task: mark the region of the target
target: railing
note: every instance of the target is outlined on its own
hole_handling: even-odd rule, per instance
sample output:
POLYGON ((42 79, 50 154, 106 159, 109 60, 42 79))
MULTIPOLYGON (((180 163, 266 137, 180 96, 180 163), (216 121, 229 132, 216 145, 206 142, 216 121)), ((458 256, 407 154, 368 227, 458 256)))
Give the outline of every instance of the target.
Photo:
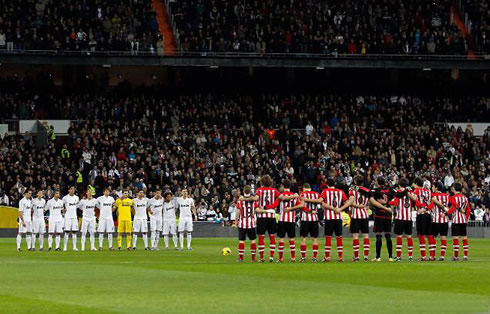
POLYGON ((396 54, 326 54, 304 53, 266 53, 244 52, 191 52, 175 51, 175 56, 159 56, 156 51, 93 51, 83 50, 79 51, 43 50, 25 50, 13 49, 15 50, 0 49, 0 55, 29 55, 72 56, 120 56, 143 57, 153 57, 157 58, 162 57, 204 57, 227 58, 277 58, 300 59, 337 59, 360 60, 391 60, 395 61, 399 60, 408 61, 406 60, 423 61, 457 61, 466 60, 477 61, 490 60, 490 54, 478 54, 471 58, 466 55, 418 55, 396 54))

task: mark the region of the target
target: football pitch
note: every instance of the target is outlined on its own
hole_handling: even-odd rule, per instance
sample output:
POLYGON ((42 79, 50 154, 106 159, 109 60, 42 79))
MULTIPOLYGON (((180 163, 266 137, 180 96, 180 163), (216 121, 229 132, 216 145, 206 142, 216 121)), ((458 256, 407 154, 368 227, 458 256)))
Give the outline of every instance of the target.
MULTIPOLYGON (((399 262, 362 262, 354 264, 348 260, 352 257, 351 238, 344 238, 344 263, 331 262, 327 264, 307 262, 303 264, 286 262, 282 264, 260 263, 249 263, 249 243, 246 244, 246 262, 237 265, 236 238, 193 238, 194 251, 145 251, 139 246, 137 251, 65 252, 27 252, 23 241, 24 252, 15 251, 15 238, 2 238, 0 242, 0 313, 142 313, 184 312, 191 313, 233 313, 237 312, 258 313, 293 312, 299 313, 314 312, 383 313, 488 312, 490 299, 490 239, 470 239, 470 262, 449 262, 452 252, 452 244, 448 248, 446 262, 399 262), (222 247, 230 247, 233 253, 229 256, 221 256, 222 247)), ((418 243, 415 239, 414 257, 418 258, 418 243)), ((374 239, 371 239, 371 256, 374 256, 374 239)), ((289 251, 286 245, 285 260, 289 260, 289 251)), ((324 253, 321 240, 319 257, 324 253)), ((383 256, 386 257, 386 250, 383 246, 383 256)), ((332 256, 337 256, 334 248, 332 256)))

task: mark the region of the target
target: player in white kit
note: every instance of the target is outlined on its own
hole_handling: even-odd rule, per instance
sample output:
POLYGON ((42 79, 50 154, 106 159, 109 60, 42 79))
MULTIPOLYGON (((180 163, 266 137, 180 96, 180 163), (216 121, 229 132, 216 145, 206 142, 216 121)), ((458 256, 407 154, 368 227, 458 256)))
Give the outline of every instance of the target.
POLYGON ((178 229, 180 240, 180 248, 182 252, 184 245, 184 231, 187 235, 187 249, 192 250, 191 244, 192 238, 191 234, 193 230, 193 223, 192 216, 194 213, 195 221, 197 221, 197 215, 194 200, 188 196, 188 190, 184 188, 182 191, 182 197, 177 198, 176 202, 179 213, 179 222, 178 229))
POLYGON ((160 237, 160 233, 162 232, 162 221, 163 199, 161 195, 161 190, 156 188, 155 192, 155 196, 149 200, 148 205, 151 214, 150 219, 151 238, 152 250, 158 250, 158 246, 160 237))
POLYGON ((104 195, 97 198, 97 209, 98 207, 100 212, 99 217, 98 229, 99 237, 99 250, 102 250, 103 246, 104 233, 107 234, 109 245, 109 250, 113 250, 113 234, 114 230, 113 211, 113 205, 115 202, 114 198, 110 194, 110 189, 105 187, 104 191, 104 195))
POLYGON ((77 212, 78 205, 79 201, 79 197, 75 193, 75 187, 71 186, 68 188, 69 194, 64 196, 62 200, 65 208, 64 219, 64 251, 67 251, 70 232, 72 236, 72 245, 73 251, 78 251, 77 246, 77 233, 79 229, 78 225, 77 212))
POLYGON ((63 233, 63 218, 62 213, 64 206, 63 202, 60 198, 60 191, 56 190, 54 196, 54 197, 47 202, 46 206, 46 210, 49 211, 49 216, 48 225, 49 223, 48 231, 49 235, 48 236, 48 242, 49 250, 52 251, 52 243, 53 235, 55 235, 56 247, 56 251, 60 250, 61 233, 63 233))
POLYGON ((43 197, 44 193, 42 190, 38 190, 37 197, 32 200, 33 212, 33 223, 32 246, 32 250, 35 250, 36 235, 39 235, 39 247, 40 251, 44 251, 44 234, 46 231, 45 221, 44 217, 46 201, 43 197))
POLYGON ((86 237, 87 231, 90 235, 90 243, 92 251, 96 251, 95 244, 96 219, 95 214, 95 209, 97 205, 97 200, 92 197, 92 191, 89 189, 86 193, 86 198, 81 200, 78 206, 78 208, 82 210, 81 243, 81 250, 85 252, 85 247, 86 237))
POLYGON ((32 193, 30 190, 26 190, 24 196, 19 203, 19 224, 18 233, 16 241, 17 247, 17 251, 20 252, 21 250, 21 240, 23 235, 25 234, 28 251, 32 250, 31 249, 32 239, 31 234, 32 236, 32 198, 31 200, 32 193))
POLYGON ((148 219, 147 210, 149 199, 145 197, 145 192, 142 190, 140 190, 137 195, 137 197, 133 199, 133 207, 132 211, 134 216, 133 223, 133 250, 136 250, 137 239, 138 237, 138 232, 142 236, 145 248, 145 250, 149 250, 148 243, 147 235, 148 227, 148 219))
POLYGON ((163 205, 163 231, 165 247, 166 250, 169 250, 169 234, 171 234, 173 239, 174 246, 174 250, 178 250, 177 245, 176 221, 176 204, 175 199, 172 199, 172 192, 169 190, 167 190, 164 195, 164 199, 165 201, 163 205))

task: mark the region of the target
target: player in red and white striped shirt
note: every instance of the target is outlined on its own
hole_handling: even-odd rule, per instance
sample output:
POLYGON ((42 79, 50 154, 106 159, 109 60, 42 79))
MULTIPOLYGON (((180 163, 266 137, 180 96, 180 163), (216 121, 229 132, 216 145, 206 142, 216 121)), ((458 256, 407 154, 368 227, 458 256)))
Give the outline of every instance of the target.
POLYGON ((455 182, 453 186, 455 193, 449 200, 451 207, 448 212, 448 214, 453 214, 452 221, 452 227, 453 245, 454 255, 453 260, 456 261, 459 259, 459 241, 461 237, 463 241, 463 245, 464 255, 463 260, 466 261, 468 260, 468 251, 467 224, 471 209, 468 200, 465 195, 462 194, 463 187, 461 183, 455 182))
MULTIPOLYGON (((414 179, 414 190, 413 194, 418 198, 416 200, 424 206, 420 207, 417 207, 417 212, 416 223, 417 233, 419 241, 419 245, 421 256, 421 261, 427 261, 426 252, 426 247, 425 236, 427 236, 428 243, 429 245, 429 249, 435 245, 435 240, 432 235, 431 230, 431 226, 432 218, 430 212, 432 199, 432 195, 431 191, 423 187, 424 182, 422 178, 418 177, 414 179)), ((435 250, 430 250, 431 259, 434 260, 435 250)))
POLYGON ((414 207, 415 203, 410 196, 410 193, 408 188, 409 180, 403 177, 399 179, 398 183, 399 187, 395 192, 397 195, 393 200, 388 203, 392 206, 395 206, 395 221, 394 232, 397 236, 396 251, 397 256, 394 260, 398 262, 401 261, 402 244, 403 235, 405 234, 407 239, 408 257, 409 262, 413 260, 412 253, 413 255, 412 222, 412 208, 414 207))
POLYGON ((319 193, 314 191, 311 191, 311 187, 309 183, 304 183, 303 187, 303 191, 300 193, 300 197, 311 200, 317 200, 321 203, 303 202, 303 206, 301 213, 301 219, 300 234, 302 238, 301 249, 302 261, 305 261, 306 257, 306 240, 309 234, 312 238, 312 248, 313 254, 312 261, 317 263, 318 249, 318 236, 319 232, 318 221, 318 209, 321 208, 321 204, 322 199, 319 193))
MULTIPOLYGON (((325 229, 325 256, 322 262, 330 262, 331 240, 332 236, 335 232, 339 262, 343 262, 343 250, 342 227, 341 211, 347 208, 347 198, 345 194, 342 190, 335 188, 335 179, 331 177, 327 179, 327 189, 324 189, 321 194, 319 199, 310 199, 303 196, 303 200, 308 203, 319 204, 321 203, 324 209, 325 229)), ((306 251, 306 244, 305 249, 306 251)))
POLYGON ((368 260, 370 245, 368 220, 369 216, 367 211, 367 207, 371 194, 370 190, 362 186, 364 183, 364 178, 361 174, 354 177, 354 183, 349 192, 349 210, 351 221, 350 230, 353 236, 353 248, 354 254, 353 261, 355 262, 359 261, 359 234, 361 233, 363 237, 364 253, 364 261, 367 262, 368 260))
MULTIPOLYGON (((239 200, 237 204, 237 214, 235 219, 235 223, 239 230, 239 242, 238 246, 239 258, 238 262, 242 262, 244 254, 245 246, 245 241, 247 237, 252 241, 250 246, 251 252, 251 261, 254 262, 256 253, 256 241, 255 243, 256 235, 256 222, 255 211, 258 205, 256 201, 251 201, 239 200)), ((251 193, 251 187, 248 185, 244 187, 244 193, 245 197, 249 197, 251 193)))
MULTIPOLYGON (((447 213, 449 206, 449 194, 445 193, 442 193, 443 184, 439 182, 433 184, 433 189, 432 200, 435 205, 432 211, 432 235, 435 239, 439 234, 441 238, 441 252, 440 261, 444 261, 447 247, 447 240, 449 217, 448 219, 447 213)), ((436 251, 436 244, 434 244, 433 250, 436 251)))
POLYGON ((275 203, 270 206, 271 208, 280 207, 278 229, 277 234, 279 238, 279 246, 278 248, 279 258, 278 262, 282 263, 283 261, 284 246, 286 233, 288 237, 291 256, 291 261, 295 263, 295 227, 296 229, 295 221, 296 213, 295 211, 302 208, 304 204, 299 199, 298 195, 290 191, 291 182, 287 179, 284 179, 282 183, 283 188, 283 192, 280 194, 275 203), (297 197, 283 201, 286 197, 291 197, 293 196, 297 197))

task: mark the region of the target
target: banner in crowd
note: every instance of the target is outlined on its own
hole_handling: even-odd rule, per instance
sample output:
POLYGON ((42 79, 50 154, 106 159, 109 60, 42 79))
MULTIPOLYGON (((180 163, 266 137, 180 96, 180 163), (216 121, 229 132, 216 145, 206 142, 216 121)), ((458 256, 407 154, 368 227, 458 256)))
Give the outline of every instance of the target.
POLYGON ((0 206, 0 229, 18 228, 18 212, 19 214, 18 208, 5 206, 0 206))

